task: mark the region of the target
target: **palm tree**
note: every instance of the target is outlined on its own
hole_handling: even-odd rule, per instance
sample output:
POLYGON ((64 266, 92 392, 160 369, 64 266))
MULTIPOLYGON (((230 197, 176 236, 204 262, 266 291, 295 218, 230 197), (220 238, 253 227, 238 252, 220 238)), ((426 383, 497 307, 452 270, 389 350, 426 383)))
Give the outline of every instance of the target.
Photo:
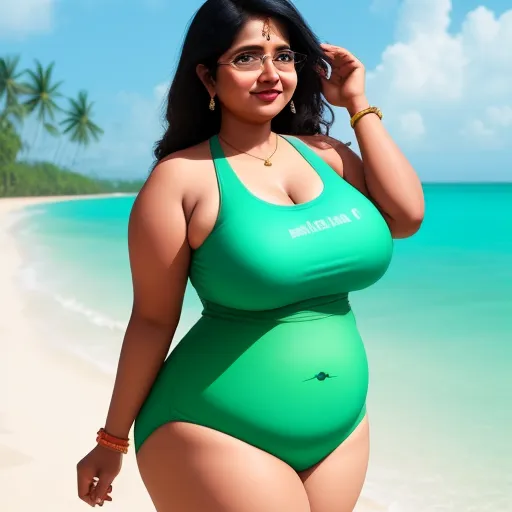
POLYGON ((81 146, 86 147, 91 143, 92 139, 99 141, 100 135, 105 132, 91 120, 91 113, 94 102, 88 102, 87 91, 80 91, 77 100, 70 98, 70 109, 65 112, 68 117, 59 124, 64 125, 63 134, 70 134, 70 140, 78 145, 73 161, 74 165, 78 151, 81 146))
POLYGON ((21 125, 22 122, 26 115, 26 110, 23 105, 16 103, 12 103, 14 104, 6 105, 0 113, 0 129, 7 124, 13 127, 15 123, 21 125))
POLYGON ((55 121, 55 113, 62 109, 56 104, 55 100, 63 95, 58 90, 63 81, 54 84, 52 83, 53 61, 45 70, 38 60, 36 60, 36 70, 26 70, 30 80, 27 95, 30 97, 24 102, 29 114, 36 112, 36 115, 39 122, 33 144, 35 146, 39 133, 40 126, 43 126, 46 132, 54 136, 60 135, 57 127, 48 121, 55 121))
POLYGON ((26 108, 19 101, 20 95, 27 94, 29 90, 27 84, 20 82, 19 80, 25 72, 25 70, 17 72, 20 56, 15 57, 10 57, 0 58, 0 101, 5 95, 5 104, 3 110, 0 114, 0 122, 4 122, 11 117, 20 124, 23 120, 27 112, 26 108))

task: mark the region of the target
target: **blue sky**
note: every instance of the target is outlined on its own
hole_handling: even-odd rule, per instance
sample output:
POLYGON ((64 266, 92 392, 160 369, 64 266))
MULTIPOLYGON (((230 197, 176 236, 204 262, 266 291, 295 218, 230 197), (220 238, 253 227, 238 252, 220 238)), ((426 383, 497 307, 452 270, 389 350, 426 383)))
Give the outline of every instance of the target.
MULTIPOLYGON (((366 0, 346 2, 335 0, 295 0, 296 4, 321 40, 346 47, 362 60, 368 71, 367 93, 370 101, 383 109, 386 126, 414 165, 423 181, 512 181, 512 8, 507 0, 366 0)), ((152 146, 161 133, 160 115, 165 91, 170 82, 186 26, 202 1, 150 0, 3 0, 0 21, 0 56, 20 54, 22 67, 31 66, 36 58, 46 65, 55 60, 55 79, 64 81, 61 91, 67 96, 74 96, 83 88, 94 102, 94 119, 106 131, 101 141, 78 155, 76 167, 84 173, 123 178, 145 177, 151 162, 152 146)), ((346 112, 336 108, 337 119, 332 133, 335 137, 355 143, 346 112)), ((51 159, 55 154, 56 142, 45 136, 31 152, 51 159)), ((34 127, 27 124, 25 131, 29 140, 34 127)), ((73 148, 65 146, 69 155, 74 154, 73 148)))

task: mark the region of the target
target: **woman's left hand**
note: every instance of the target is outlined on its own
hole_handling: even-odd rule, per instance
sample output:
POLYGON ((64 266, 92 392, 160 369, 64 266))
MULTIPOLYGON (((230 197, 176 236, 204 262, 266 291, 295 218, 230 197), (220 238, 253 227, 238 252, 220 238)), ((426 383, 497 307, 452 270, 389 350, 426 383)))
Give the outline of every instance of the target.
POLYGON ((331 73, 329 78, 322 74, 321 75, 323 86, 323 94, 325 98, 331 105, 339 107, 344 107, 350 110, 357 109, 364 106, 367 102, 365 94, 365 69, 363 64, 353 55, 346 49, 328 44, 321 44, 331 66, 331 73))

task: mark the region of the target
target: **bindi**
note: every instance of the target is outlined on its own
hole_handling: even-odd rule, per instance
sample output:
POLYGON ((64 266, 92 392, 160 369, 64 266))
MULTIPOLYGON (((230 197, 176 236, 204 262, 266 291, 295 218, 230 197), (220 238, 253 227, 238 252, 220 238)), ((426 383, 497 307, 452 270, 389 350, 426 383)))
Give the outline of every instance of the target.
POLYGON ((270 18, 266 18, 263 23, 262 34, 263 37, 267 39, 267 41, 270 41, 270 18))

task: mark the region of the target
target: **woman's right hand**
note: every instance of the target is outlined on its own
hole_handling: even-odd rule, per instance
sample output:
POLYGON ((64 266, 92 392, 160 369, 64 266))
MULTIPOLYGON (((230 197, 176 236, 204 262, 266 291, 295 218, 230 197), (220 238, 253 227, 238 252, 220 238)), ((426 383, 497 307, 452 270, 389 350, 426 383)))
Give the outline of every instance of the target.
POLYGON ((77 465, 77 474, 78 494, 81 499, 93 507, 97 504, 102 506, 105 501, 113 501, 109 494, 112 492, 112 482, 121 470, 123 454, 114 451, 99 445, 98 445, 85 456, 77 465))

